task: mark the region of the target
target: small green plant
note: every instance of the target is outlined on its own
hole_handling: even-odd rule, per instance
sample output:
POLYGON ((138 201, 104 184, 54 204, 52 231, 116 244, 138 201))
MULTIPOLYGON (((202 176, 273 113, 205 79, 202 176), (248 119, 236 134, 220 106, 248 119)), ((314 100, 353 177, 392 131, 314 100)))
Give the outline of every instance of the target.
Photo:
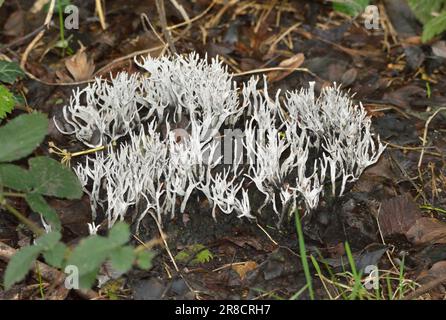
POLYGON ((194 265, 202 264, 210 262, 214 257, 211 251, 202 244, 195 244, 185 248, 185 249, 181 251, 175 256, 175 260, 182 263, 194 265))
POLYGON ((24 72, 23 72, 18 64, 14 62, 4 61, 0 61, 0 120, 4 119, 7 115, 7 114, 11 112, 18 101, 17 95, 15 95, 5 86, 2 83, 12 84, 16 81, 24 76, 24 72))
MULTIPOLYGON (((73 51, 69 45, 70 45, 71 35, 67 38, 66 39, 65 35, 64 12, 66 7, 72 4, 70 0, 56 0, 55 8, 56 7, 57 8, 57 12, 59 21, 59 40, 55 45, 55 47, 63 49, 62 50, 62 56, 64 56, 66 51, 69 55, 73 54, 73 51)), ((49 8, 49 3, 47 3, 43 8, 45 12, 48 12, 49 8)))
POLYGON ((339 12, 345 13, 346 14, 350 16, 357 16, 362 12, 363 12, 370 2, 370 0, 345 0, 343 1, 337 1, 333 2, 333 9, 339 12))
POLYGON ((403 299, 409 293, 416 289, 417 285, 414 281, 405 278, 404 257, 397 270, 380 270, 368 277, 364 277, 363 272, 357 268, 354 256, 348 243, 345 243, 345 250, 346 254, 345 265, 343 264, 342 272, 335 272, 320 254, 317 259, 312 255, 308 256, 306 250, 303 232, 298 212, 295 213, 295 223, 298 237, 299 249, 299 253, 306 281, 306 285, 304 286, 290 298, 291 300, 298 299, 304 292, 308 290, 311 300, 315 298, 312 275, 308 261, 309 258, 325 291, 327 296, 330 300, 386 300, 403 299), (372 282, 377 283, 377 287, 371 289, 366 285, 372 282), (322 263, 324 270, 320 267, 322 263), (371 279, 372 276, 377 278, 371 279))
POLYGON ((445 31, 446 29, 446 0, 407 0, 410 6, 415 15, 424 25, 422 37, 422 41, 426 42, 445 31))
POLYGON ((67 266, 75 266, 78 270, 80 288, 88 288, 93 285, 100 267, 105 261, 109 260, 113 268, 121 272, 126 272, 135 264, 144 269, 150 268, 153 253, 146 251, 144 245, 134 248, 128 244, 130 237, 129 227, 124 223, 118 223, 110 230, 107 237, 92 235, 84 239, 74 248, 67 247, 61 240, 61 222, 56 212, 46 201, 44 196, 48 196, 69 199, 79 199, 82 195, 82 190, 78 180, 71 170, 53 159, 43 156, 33 157, 28 160, 29 169, 10 163, 29 156, 37 146, 41 144, 46 134, 48 126, 48 119, 41 112, 18 116, 0 128, 0 137, 2 144, 0 151, 0 205, 25 225, 38 237, 33 245, 21 248, 11 259, 6 269, 4 279, 4 285, 6 289, 24 278, 37 259, 41 254, 48 265, 58 268, 63 268, 67 266), (9 198, 21 198, 25 200, 32 211, 40 214, 47 223, 46 232, 22 214, 10 204, 9 198))
MULTIPOLYGON (((310 272, 306 251, 305 242, 299 215, 297 210, 295 216, 295 223, 298 237, 299 249, 300 256, 302 265, 307 283, 306 288, 308 288, 309 293, 311 301, 312 299, 313 301, 315 297, 313 289, 312 277, 310 272)), ((297 297, 302 293, 298 291, 299 295, 296 294, 293 298, 293 299, 297 299, 297 297)))

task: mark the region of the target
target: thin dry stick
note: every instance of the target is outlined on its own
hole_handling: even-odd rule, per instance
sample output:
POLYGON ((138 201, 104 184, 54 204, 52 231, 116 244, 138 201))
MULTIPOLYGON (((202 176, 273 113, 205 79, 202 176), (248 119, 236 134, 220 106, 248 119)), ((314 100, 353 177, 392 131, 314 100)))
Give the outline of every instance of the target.
POLYGON ((160 20, 161 25, 163 32, 163 34, 169 46, 169 48, 172 54, 177 54, 177 52, 171 35, 169 30, 168 29, 164 4, 164 0, 156 0, 156 5, 160 20))
MULTIPOLYGON (((203 12, 193 18, 189 20, 190 23, 194 22, 200 19, 208 13, 211 8, 215 5, 215 0, 203 11, 203 12)), ((188 25, 188 22, 186 21, 183 22, 172 26, 168 26, 167 29, 169 31, 188 25)))
POLYGON ((170 1, 178 11, 179 11, 183 18, 185 23, 187 24, 187 29, 186 27, 185 31, 191 28, 191 22, 190 18, 182 5, 180 4, 175 0, 170 0, 170 1))
POLYGON ((277 67, 273 67, 269 68, 263 68, 251 70, 239 73, 234 74, 234 76, 243 76, 257 73, 261 73, 273 71, 299 71, 308 73, 316 77, 316 75, 308 69, 306 68, 295 68, 277 67))
POLYGON ((144 13, 143 12, 140 16, 141 20, 141 23, 143 27, 146 32, 150 32, 149 31, 147 28, 146 23, 150 28, 151 30, 160 41, 163 45, 166 45, 165 41, 162 38, 158 33, 150 21, 150 20, 146 14, 144 13))
POLYGON ((41 30, 33 40, 32 40, 23 53, 20 65, 23 71, 24 69, 25 71, 25 65, 29 54, 32 50, 34 47, 43 36, 45 32, 45 29, 49 28, 49 27, 54 10, 55 4, 55 0, 51 0, 51 2, 44 22, 43 26, 46 27, 41 30))
POLYGON ((177 272, 179 272, 179 269, 173 256, 170 250, 165 236, 161 226, 158 220, 152 211, 151 210, 150 214, 155 221, 155 222, 157 226, 161 237, 165 246, 167 252, 177 272))
POLYGON ((430 123, 437 114, 442 111, 446 110, 446 107, 442 107, 438 109, 427 119, 424 130, 423 139, 423 143, 422 145, 423 149, 422 149, 418 164, 418 170, 420 170, 423 158, 425 152, 425 148, 427 141, 427 137, 429 125, 430 123))
POLYGON ((98 15, 102 29, 105 30, 107 27, 105 20, 105 17, 104 12, 102 6, 101 0, 97 0, 95 1, 96 7, 96 11, 98 15))
POLYGON ((264 232, 271 242, 273 242, 274 245, 278 245, 278 244, 269 234, 258 222, 257 225, 263 232, 264 232))
MULTIPOLYGON (((375 219, 376 217, 376 221, 378 228, 379 233, 383 244, 386 246, 387 246, 386 242, 385 242, 384 238, 379 221, 379 217, 381 209, 381 203, 378 208, 378 209, 375 219)), ((389 250, 386 250, 386 254, 390 262, 396 271, 398 269, 394 263, 392 258, 389 252, 389 250)))

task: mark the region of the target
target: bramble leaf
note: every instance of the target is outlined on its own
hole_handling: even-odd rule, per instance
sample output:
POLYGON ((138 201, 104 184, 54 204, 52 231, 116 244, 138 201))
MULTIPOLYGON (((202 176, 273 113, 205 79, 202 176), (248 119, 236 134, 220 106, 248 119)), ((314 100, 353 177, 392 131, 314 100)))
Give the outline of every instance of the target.
POLYGON ((16 62, 11 62, 2 60, 1 62, 0 60, 0 81, 7 83, 12 84, 18 79, 23 77, 25 75, 23 71, 20 67, 16 62))
POLYGON ((61 230, 61 223, 58 215, 54 209, 50 206, 48 204, 41 194, 31 193, 26 195, 26 200, 31 209, 37 213, 41 214, 46 221, 46 222, 50 223, 55 230, 61 230))
POLYGON ((13 110, 15 103, 14 95, 5 87, 2 85, 0 85, 0 120, 6 117, 7 113, 9 113, 13 110))
POLYGON ((82 195, 82 189, 78 179, 70 169, 64 166, 57 161, 48 157, 41 156, 32 158, 29 160, 30 170, 30 174, 34 183, 35 183, 33 191, 35 193, 62 198, 73 199, 79 199, 82 195))
POLYGON ((20 159, 30 154, 43 140, 47 132, 48 124, 48 120, 44 114, 38 113, 34 113, 30 114, 22 115, 15 118, 0 128, 1 145, 0 152, 0 162, 8 162, 20 159))

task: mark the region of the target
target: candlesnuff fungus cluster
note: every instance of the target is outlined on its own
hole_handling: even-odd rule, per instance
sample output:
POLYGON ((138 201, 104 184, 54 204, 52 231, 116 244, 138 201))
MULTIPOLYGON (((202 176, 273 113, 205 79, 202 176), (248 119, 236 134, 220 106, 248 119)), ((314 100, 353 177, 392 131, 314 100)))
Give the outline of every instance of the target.
POLYGON ((206 197, 211 205, 214 219, 218 211, 228 214, 234 212, 240 217, 254 218, 254 210, 261 211, 268 204, 279 217, 302 203, 309 210, 316 208, 323 192, 330 192, 334 197, 344 194, 346 184, 357 180, 365 168, 376 162, 385 148, 371 133, 371 123, 362 105, 353 105, 351 98, 336 86, 323 89, 319 97, 315 97, 313 82, 308 88, 270 97, 265 79, 262 90, 258 89, 258 79, 252 78, 239 90, 225 66, 215 59, 210 62, 193 53, 187 56, 148 58, 136 63, 147 71, 148 75, 120 73, 109 81, 98 78, 84 89, 75 90, 69 104, 63 108, 63 119, 55 119, 56 126, 63 133, 73 135, 88 147, 108 146, 106 151, 88 157, 74 169, 90 199, 93 216, 90 231, 94 233, 100 220, 98 210, 107 217, 108 228, 131 212, 138 224, 148 212, 161 223, 164 214, 172 216, 178 211, 183 212, 193 193, 206 197), (256 192, 263 194, 265 201, 259 208, 253 208, 250 198, 256 192))

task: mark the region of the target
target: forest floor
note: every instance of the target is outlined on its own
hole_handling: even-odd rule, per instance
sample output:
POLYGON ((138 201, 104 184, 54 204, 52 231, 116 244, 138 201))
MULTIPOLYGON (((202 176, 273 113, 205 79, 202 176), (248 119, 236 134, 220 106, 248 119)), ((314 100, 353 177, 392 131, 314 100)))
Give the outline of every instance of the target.
MULTIPOLYGON (((312 256, 321 269, 320 274, 310 261, 315 296, 320 299, 341 299, 354 291, 345 244, 349 244, 357 269, 365 272, 363 280, 367 282, 367 266, 377 266, 379 271, 380 294, 373 290, 361 292, 363 298, 394 298, 445 299, 446 290, 441 284, 446 278, 446 177, 445 173, 446 129, 446 40, 437 39, 427 44, 420 41, 421 26, 401 1, 382 1, 379 6, 381 23, 378 29, 366 29, 362 17, 353 18, 333 10, 331 4, 321 1, 269 1, 177 0, 180 10, 166 0, 166 17, 177 53, 197 52, 210 58, 218 55, 228 66, 237 81, 244 81, 253 75, 267 75, 271 92, 307 87, 309 81, 315 81, 317 90, 334 82, 355 94, 355 100, 361 101, 372 119, 374 130, 388 147, 377 164, 367 169, 344 196, 333 201, 323 201, 319 208, 302 219, 308 257, 312 256), (187 13, 186 23, 181 8, 187 13)), ((169 250, 176 259, 176 267, 165 247, 158 247, 153 269, 149 271, 135 270, 96 289, 102 299, 308 299, 307 280, 302 266, 294 216, 278 228, 274 212, 264 212, 256 221, 240 220, 234 215, 219 214, 214 222, 207 202, 187 207, 186 213, 164 223, 163 227, 169 250)), ((79 8, 79 29, 63 30, 68 46, 62 44, 57 12, 53 18, 49 29, 42 29, 46 12, 32 9, 39 0, 5 1, 0 10, 0 58, 21 62, 28 75, 12 88, 23 95, 24 101, 8 118, 33 110, 44 112, 51 118, 60 115, 62 108, 69 100, 72 90, 97 76, 107 77, 120 71, 140 72, 132 58, 142 55, 160 56, 169 50, 140 15, 145 13, 158 33, 162 35, 155 1, 118 0, 106 2, 105 31, 96 15, 94 1, 70 1, 79 8), (43 37, 32 46, 31 41, 40 30, 45 30, 43 37)), ((89 199, 86 195, 80 201, 51 200, 50 204, 61 215, 65 243, 74 243, 88 234, 86 223, 90 221, 89 199)), ((0 211, 0 241, 18 249, 31 241, 31 234, 19 226, 14 218, 0 211)), ((38 299, 40 295, 36 280, 31 276, 8 291, 0 290, 0 299, 38 299)), ((38 154, 49 155, 48 141, 52 141, 59 147, 78 152, 82 146, 50 125, 47 140, 37 150, 38 154)), ((158 230, 148 218, 135 241, 145 242, 158 237, 158 230)), ((27 213, 26 205, 19 198, 13 204, 27 213)), ((0 261, 0 276, 7 264, 0 261)), ((81 299, 74 291, 68 299, 81 299)), ((40 220, 27 210, 31 219, 40 220)))

